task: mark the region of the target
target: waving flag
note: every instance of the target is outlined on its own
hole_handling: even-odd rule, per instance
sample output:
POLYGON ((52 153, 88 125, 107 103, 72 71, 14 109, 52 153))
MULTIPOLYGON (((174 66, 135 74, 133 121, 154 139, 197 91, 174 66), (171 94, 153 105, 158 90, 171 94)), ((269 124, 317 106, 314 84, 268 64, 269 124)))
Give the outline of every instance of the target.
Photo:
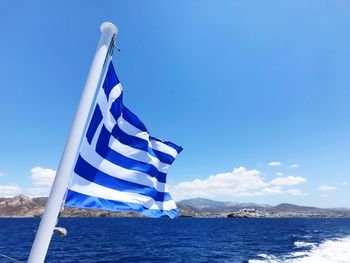
POLYGON ((166 177, 168 169, 182 148, 170 142, 151 137, 142 121, 126 107, 123 104, 123 91, 114 69, 111 61, 102 87, 97 94, 96 104, 85 136, 82 141, 72 177, 68 189, 64 206, 69 206, 117 211, 134 211, 152 217, 168 216, 173 219, 178 214, 178 210, 166 187, 166 177))

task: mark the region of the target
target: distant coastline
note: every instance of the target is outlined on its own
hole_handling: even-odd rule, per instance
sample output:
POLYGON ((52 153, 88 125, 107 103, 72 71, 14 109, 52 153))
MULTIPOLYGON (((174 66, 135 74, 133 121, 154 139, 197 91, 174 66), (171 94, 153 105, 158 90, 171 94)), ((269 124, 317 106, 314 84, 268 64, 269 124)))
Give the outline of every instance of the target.
MULTIPOLYGON (((200 198, 181 200, 177 204, 180 211, 180 217, 209 218, 350 218, 350 209, 346 208, 322 208, 302 206, 291 204, 280 204, 276 206, 272 206, 263 204, 245 203, 223 202, 200 198)), ((40 217, 43 212, 47 197, 39 197, 33 198, 23 195, 19 195, 11 198, 0 198, 0 218, 17 218, 40 217)), ((131 212, 111 212, 107 211, 82 209, 70 207, 66 207, 61 213, 61 217, 135 217, 139 218, 144 216, 131 212)))

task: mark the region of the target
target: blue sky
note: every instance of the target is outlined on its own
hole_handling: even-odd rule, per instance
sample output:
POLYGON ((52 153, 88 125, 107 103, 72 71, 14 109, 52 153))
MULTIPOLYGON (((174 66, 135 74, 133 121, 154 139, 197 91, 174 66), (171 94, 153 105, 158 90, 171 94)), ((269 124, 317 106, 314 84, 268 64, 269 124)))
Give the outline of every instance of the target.
POLYGON ((350 207, 349 191, 350 185, 350 88, 350 26, 349 19, 350 3, 346 1, 146 1, 142 2, 110 1, 93 2, 79 1, 62 3, 57 1, 9 2, 2 4, 0 19, 0 92, 1 96, 0 111, 1 128, 0 133, 0 195, 9 195, 21 192, 34 195, 46 192, 59 161, 99 37, 99 25, 104 21, 111 21, 118 26, 117 44, 122 51, 114 55, 114 64, 125 91, 125 102, 144 122, 153 136, 168 139, 185 148, 172 167, 168 177, 171 188, 178 199, 197 195, 214 199, 275 204, 284 202, 325 207, 344 206, 350 207))

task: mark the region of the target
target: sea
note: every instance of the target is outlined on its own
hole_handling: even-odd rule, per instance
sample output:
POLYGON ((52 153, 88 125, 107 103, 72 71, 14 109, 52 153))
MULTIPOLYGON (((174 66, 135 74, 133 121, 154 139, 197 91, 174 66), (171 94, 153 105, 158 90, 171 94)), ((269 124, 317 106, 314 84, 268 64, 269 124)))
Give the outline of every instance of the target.
MULTIPOLYGON (((53 236, 47 256, 46 262, 215 262, 242 262, 246 263, 267 262, 295 262, 302 263, 307 262, 322 263, 333 262, 350 263, 350 219, 312 218, 279 218, 274 219, 262 218, 258 219, 248 218, 244 219, 218 218, 178 218, 173 220, 165 218, 156 219, 144 218, 60 218, 58 225, 67 229, 68 233, 66 237, 53 236)), ((0 254, 10 257, 22 262, 26 262, 40 218, 1 218, 0 223, 0 254)), ((14 262, 4 257, 0 255, 0 262, 14 262)))

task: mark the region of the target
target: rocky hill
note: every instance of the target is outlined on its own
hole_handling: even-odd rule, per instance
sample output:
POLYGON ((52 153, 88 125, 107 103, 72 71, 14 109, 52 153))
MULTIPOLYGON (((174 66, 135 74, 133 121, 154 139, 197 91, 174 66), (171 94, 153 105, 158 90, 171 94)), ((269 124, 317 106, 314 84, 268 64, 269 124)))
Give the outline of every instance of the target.
POLYGON ((185 205, 190 206, 199 210, 202 212, 213 213, 233 212, 245 208, 252 208, 261 209, 265 210, 271 208, 272 206, 265 204, 245 203, 231 202, 233 201, 227 202, 216 201, 212 200, 203 198, 194 198, 192 199, 188 199, 180 201, 176 204, 181 205, 185 205))
POLYGON ((264 204, 248 203, 226 202, 214 201, 209 199, 199 198, 192 199, 184 200, 178 202, 178 205, 185 205, 190 206, 197 210, 199 213, 206 214, 218 214, 231 217, 350 217, 350 209, 346 208, 322 208, 303 206, 285 203, 274 206, 264 204))
MULTIPOLYGON (((0 198, 0 217, 38 217, 42 215, 47 198, 47 197, 30 198, 30 197, 23 195, 18 195, 12 198, 0 198)), ((111 212, 99 210, 89 209, 82 209, 69 207, 65 207, 61 214, 62 217, 142 217, 136 213, 130 212, 111 212)))
MULTIPOLYGON (((283 203, 276 206, 272 206, 264 204, 229 202, 223 202, 200 198, 184 200, 177 203, 182 217, 232 217, 236 218, 243 217, 350 217, 350 209, 346 208, 334 208, 328 209, 295 205, 283 203)), ((0 198, 0 217, 39 217, 43 212, 47 197, 32 198, 24 195, 19 195, 11 198, 0 198)), ((131 212, 111 212, 99 210, 85 209, 66 207, 61 214, 62 217, 143 217, 138 214, 131 212)))

